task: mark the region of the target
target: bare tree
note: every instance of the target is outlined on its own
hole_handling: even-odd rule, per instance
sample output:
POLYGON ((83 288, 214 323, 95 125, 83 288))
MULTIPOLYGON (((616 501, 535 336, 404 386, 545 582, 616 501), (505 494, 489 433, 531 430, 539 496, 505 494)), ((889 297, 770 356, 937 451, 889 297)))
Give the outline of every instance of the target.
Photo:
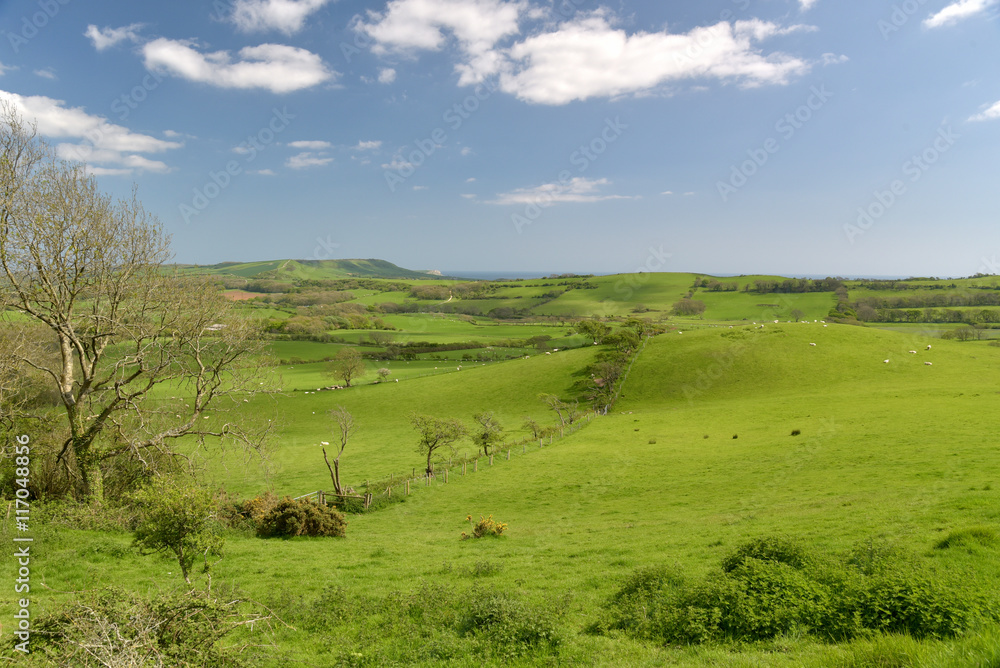
POLYGON ((9 105, 0 107, 0 279, 3 283, 3 307, 17 309, 43 328, 56 353, 48 356, 29 350, 14 353, 18 362, 44 374, 56 389, 65 419, 66 436, 57 455, 79 498, 102 495, 101 464, 123 455, 154 467, 154 451, 176 458, 179 453, 168 445, 185 436, 202 445, 207 437, 239 442, 251 451, 261 452, 268 424, 254 426, 242 405, 271 386, 257 324, 234 313, 232 306, 206 278, 182 278, 166 269, 170 244, 156 217, 146 211, 135 196, 117 201, 99 191, 96 181, 81 165, 58 160, 9 105), (239 420, 226 419, 237 408, 239 420))
POLYGON ((344 494, 340 479, 340 459, 347 445, 350 438, 354 433, 356 429, 353 417, 342 405, 336 408, 329 410, 328 414, 336 425, 335 435, 339 435, 339 448, 331 466, 324 443, 321 445, 325 462, 329 470, 336 495, 344 494))
POLYGON ((564 429, 570 414, 570 405, 560 400, 557 395, 543 393, 539 395, 539 399, 549 408, 555 412, 559 421, 560 436, 564 434, 564 429))
POLYGON ((389 346, 394 340, 394 334, 388 331, 382 330, 376 330, 369 333, 369 338, 372 343, 377 346, 384 347, 389 346))
POLYGON ((363 375, 366 369, 361 353, 353 348, 345 347, 338 352, 328 366, 328 373, 343 380, 345 386, 350 387, 353 379, 363 375))
POLYGON ((465 427, 458 419, 445 419, 413 413, 411 417, 411 423, 420 435, 417 451, 426 455, 426 472, 428 476, 433 475, 433 456, 442 447, 449 446, 468 432, 465 427))

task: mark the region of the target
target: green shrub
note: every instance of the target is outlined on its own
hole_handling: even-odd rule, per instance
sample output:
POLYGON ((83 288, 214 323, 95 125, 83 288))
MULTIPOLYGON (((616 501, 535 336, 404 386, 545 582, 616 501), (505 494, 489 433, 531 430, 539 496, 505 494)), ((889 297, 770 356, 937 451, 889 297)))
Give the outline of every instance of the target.
POLYGON ((621 629, 636 637, 674 644, 691 644, 721 641, 763 641, 795 632, 827 640, 846 640, 875 633, 905 633, 917 638, 943 638, 957 635, 970 628, 989 609, 981 595, 969 588, 964 589, 923 567, 915 558, 882 542, 868 541, 854 548, 844 559, 821 558, 811 554, 803 545, 784 537, 766 537, 744 543, 722 561, 722 569, 695 583, 685 583, 675 571, 659 567, 636 570, 607 602, 604 620, 591 626, 589 630, 621 629))
POLYGON ((807 551, 804 546, 789 537, 777 535, 753 539, 741 545, 722 561, 722 567, 725 572, 730 572, 740 567, 746 560, 750 558, 766 562, 782 563, 796 569, 803 569, 808 563, 807 551))
POLYGON ((344 537, 347 523, 343 515, 330 507, 305 500, 296 500, 286 497, 280 501, 261 519, 257 533, 263 538, 304 536, 325 537, 344 537))

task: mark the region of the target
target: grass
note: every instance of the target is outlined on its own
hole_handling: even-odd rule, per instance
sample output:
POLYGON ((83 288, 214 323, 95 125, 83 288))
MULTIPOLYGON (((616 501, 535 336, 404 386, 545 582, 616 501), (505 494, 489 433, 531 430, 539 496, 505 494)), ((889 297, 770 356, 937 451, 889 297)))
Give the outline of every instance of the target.
MULTIPOLYGON (((925 337, 858 327, 767 323, 763 328, 718 326, 657 336, 637 360, 614 412, 555 444, 431 486, 415 488, 405 502, 368 515, 351 516, 346 539, 269 541, 232 533, 213 580, 236 586, 292 618, 297 630, 281 627, 274 637, 277 647, 264 665, 378 664, 408 656, 421 665, 822 666, 955 666, 1000 664, 1000 633, 993 624, 958 640, 920 642, 901 636, 878 636, 845 644, 826 644, 795 636, 758 644, 664 648, 617 635, 593 636, 583 632, 624 577, 637 567, 675 563, 694 579, 717 568, 723 557, 748 538, 776 533, 798 536, 818 551, 839 554, 873 536, 912 552, 930 568, 964 578, 970 588, 996 592, 1000 563, 994 537, 1000 522, 1000 462, 995 455, 994 422, 1000 349, 935 339, 928 352, 925 337), (441 599, 445 610, 481 596, 482 586, 503 592, 527 608, 552 612, 563 641, 557 651, 507 660, 476 653, 474 638, 426 629, 434 637, 410 636, 414 602, 441 599), (311 632, 306 612, 338 587, 346 598, 345 616, 311 632), (500 539, 460 541, 466 516, 491 515, 510 526, 500 539), (447 661, 426 654, 428 646, 451 655, 447 661)), ((316 443, 331 439, 322 413, 334 404, 346 405, 362 428, 343 457, 348 484, 420 464, 406 415, 413 410, 466 419, 483 408, 497 410, 505 424, 516 426, 522 413, 546 417, 535 395, 542 390, 566 395, 593 352, 585 349, 333 393, 286 392, 277 405, 283 418, 274 485, 280 492, 329 486, 316 443)), ((50 608, 70 592, 114 582, 145 592, 177 585, 176 566, 168 560, 123 553, 126 536, 49 527, 33 547, 32 576, 50 588, 38 591, 38 609, 50 608)), ((262 487, 261 477, 242 478, 214 468, 214 480, 246 494, 262 487)), ((285 387, 293 389, 312 381, 313 366, 284 370, 285 387)))

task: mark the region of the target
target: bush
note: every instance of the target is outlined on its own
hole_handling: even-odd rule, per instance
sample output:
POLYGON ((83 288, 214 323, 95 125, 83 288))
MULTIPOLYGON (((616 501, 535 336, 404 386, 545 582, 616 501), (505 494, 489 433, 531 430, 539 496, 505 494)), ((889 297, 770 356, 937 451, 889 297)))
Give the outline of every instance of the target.
POLYGON ((249 665, 243 655, 249 645, 220 647, 220 641, 232 632, 263 623, 266 628, 268 618, 239 598, 228 596, 216 600, 210 593, 198 591, 159 594, 149 600, 114 586, 102 590, 86 593, 32 623, 31 652, 38 665, 123 666, 157 665, 184 666, 235 666, 249 665))
MULTIPOLYGON (((480 520, 473 525, 473 531, 471 535, 462 532, 461 536, 463 540, 470 538, 481 538, 487 536, 493 536, 498 537, 502 535, 509 525, 493 520, 492 514, 488 517, 480 517, 480 520)), ((473 521, 470 514, 466 519, 471 523, 473 521)))
POLYGON ((330 507, 305 500, 296 501, 287 496, 276 504, 262 519, 257 534, 263 538, 304 536, 325 537, 344 537, 347 523, 343 515, 330 507))
POLYGON ((171 553, 177 558, 184 580, 190 584, 190 571, 196 558, 203 557, 205 573, 209 570, 208 554, 221 554, 223 539, 216 533, 214 524, 215 504, 212 495, 198 488, 180 487, 170 481, 162 479, 136 494, 135 499, 141 511, 141 517, 134 533, 134 545, 144 552, 171 553))
POLYGON ((922 567, 916 559, 884 543, 869 541, 853 549, 843 560, 817 558, 795 541, 781 536, 756 539, 741 545, 722 561, 722 569, 695 583, 685 583, 675 572, 661 567, 636 570, 607 602, 605 619, 590 630, 619 629, 637 637, 669 643, 685 644, 718 641, 761 641, 792 633, 806 633, 825 640, 845 640, 875 633, 905 633, 917 638, 952 637, 970 628, 988 607, 980 594, 961 588, 922 567))
POLYGON ((731 572, 739 567, 749 558, 767 562, 782 563, 796 569, 802 569, 807 565, 808 559, 805 547, 791 538, 779 535, 757 538, 741 545, 722 561, 722 567, 725 572, 731 572))

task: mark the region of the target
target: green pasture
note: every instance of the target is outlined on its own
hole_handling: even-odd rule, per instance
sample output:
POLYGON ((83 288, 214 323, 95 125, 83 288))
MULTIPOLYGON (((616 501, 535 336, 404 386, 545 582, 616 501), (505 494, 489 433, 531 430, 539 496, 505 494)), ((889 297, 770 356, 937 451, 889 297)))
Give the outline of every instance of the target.
MULTIPOLYGON (((278 627, 263 665, 411 665, 778 666, 991 666, 1000 663, 1000 632, 991 626, 956 640, 923 641, 877 636, 839 645, 792 636, 770 643, 663 648, 619 635, 593 636, 583 632, 624 577, 640 566, 675 563, 692 579, 717 569, 721 558, 748 538, 781 533, 799 537, 824 554, 841 554, 867 537, 883 539, 912 552, 932 570, 963 580, 969 588, 994 597, 1000 577, 1000 548, 996 544, 934 549, 948 533, 972 526, 1000 529, 1000 468, 995 435, 1000 349, 978 342, 955 342, 859 327, 771 323, 668 333, 654 339, 636 361, 615 410, 555 444, 481 466, 478 472, 414 488, 404 502, 368 515, 351 516, 346 539, 266 540, 230 533, 225 558, 214 567, 213 583, 234 586, 289 618, 278 627), (447 591, 469 597, 484 589, 507 592, 528 604, 557 612, 562 642, 552 654, 513 660, 485 659, 437 636, 409 642, 384 616, 350 600, 398 601, 402 616, 447 591), (467 515, 492 515, 510 526, 503 539, 460 541, 467 515), (319 631, 314 616, 329 616, 319 631)), ((506 425, 516 428, 523 413, 548 418, 535 396, 544 390, 566 396, 592 351, 577 350, 435 376, 315 395, 292 391, 277 400, 282 422, 272 478, 213 469, 210 481, 249 495, 270 484, 282 495, 329 486, 317 443, 333 439, 323 411, 344 404, 361 427, 343 457, 347 484, 422 465, 406 415, 413 410, 467 420, 478 410, 496 410, 506 425)), ((125 535, 63 529, 43 532, 33 547, 32 575, 47 586, 37 593, 37 611, 48 609, 71 592, 116 583, 145 593, 178 586, 175 561, 129 553, 125 535)), ((285 369, 286 384, 304 382, 311 370, 285 369)))

